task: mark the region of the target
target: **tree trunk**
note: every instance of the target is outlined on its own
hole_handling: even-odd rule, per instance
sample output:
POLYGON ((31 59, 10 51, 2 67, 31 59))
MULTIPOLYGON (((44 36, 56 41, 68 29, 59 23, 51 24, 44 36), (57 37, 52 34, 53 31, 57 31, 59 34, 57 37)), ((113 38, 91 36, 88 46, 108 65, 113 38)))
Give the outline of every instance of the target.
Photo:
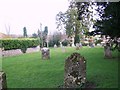
POLYGON ((104 58, 112 58, 112 50, 111 52, 110 47, 111 46, 108 45, 104 46, 104 58))

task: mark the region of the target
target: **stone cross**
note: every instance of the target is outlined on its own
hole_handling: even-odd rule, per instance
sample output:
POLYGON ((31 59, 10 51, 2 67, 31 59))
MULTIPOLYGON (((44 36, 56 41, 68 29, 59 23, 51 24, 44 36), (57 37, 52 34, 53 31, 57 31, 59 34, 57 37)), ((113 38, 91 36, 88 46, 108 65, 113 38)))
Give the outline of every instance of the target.
POLYGON ((0 90, 7 90, 7 85, 6 78, 6 74, 4 72, 0 71, 0 90))
POLYGON ((50 59, 50 52, 49 48, 45 48, 45 47, 41 49, 42 55, 42 59, 50 59))
POLYGON ((65 60, 65 66, 64 81, 64 88, 76 88, 81 87, 85 84, 86 80, 86 60, 83 58, 85 57, 83 57, 78 53, 73 53, 72 55, 65 60))

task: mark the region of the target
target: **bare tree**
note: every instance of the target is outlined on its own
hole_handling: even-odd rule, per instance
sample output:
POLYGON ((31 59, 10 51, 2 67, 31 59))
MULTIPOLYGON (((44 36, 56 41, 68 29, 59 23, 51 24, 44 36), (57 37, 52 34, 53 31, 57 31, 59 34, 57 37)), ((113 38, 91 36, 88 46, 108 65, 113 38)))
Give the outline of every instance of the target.
POLYGON ((7 35, 10 35, 10 25, 8 24, 7 26, 5 23, 5 27, 7 35))

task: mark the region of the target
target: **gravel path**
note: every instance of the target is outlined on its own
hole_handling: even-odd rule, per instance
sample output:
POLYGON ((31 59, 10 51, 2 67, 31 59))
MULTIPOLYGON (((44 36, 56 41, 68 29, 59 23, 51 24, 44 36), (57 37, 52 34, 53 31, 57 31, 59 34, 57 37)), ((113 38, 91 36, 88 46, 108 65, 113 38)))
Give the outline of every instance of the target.
MULTIPOLYGON (((2 53, 0 53, 0 55, 2 55, 4 57, 13 56, 23 54, 20 49, 15 49, 17 50, 12 50, 2 51, 2 53)), ((26 52, 26 53, 30 53, 40 51, 40 48, 38 47, 34 48, 28 48, 26 52)))

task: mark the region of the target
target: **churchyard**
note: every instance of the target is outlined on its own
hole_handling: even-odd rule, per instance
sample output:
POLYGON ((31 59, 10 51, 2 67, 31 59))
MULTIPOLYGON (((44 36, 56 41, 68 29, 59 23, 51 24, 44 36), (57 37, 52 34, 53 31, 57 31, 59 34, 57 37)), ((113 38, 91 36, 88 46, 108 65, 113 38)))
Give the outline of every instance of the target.
POLYGON ((78 50, 77 51, 75 47, 64 47, 64 52, 62 47, 54 48, 49 48, 50 50, 50 59, 42 59, 41 52, 41 51, 34 52, 30 53, 27 53, 19 55, 7 57, 3 57, 2 60, 2 68, 3 70, 6 74, 7 88, 62 88, 64 84, 65 64, 66 59, 73 53, 76 52, 78 53, 85 58, 86 62, 86 88, 118 88, 118 57, 117 59, 118 54, 117 51, 112 52, 114 57, 115 58, 109 59, 105 59, 104 56, 104 49, 103 47, 99 47, 97 46, 93 48, 89 48, 88 46, 84 46, 78 50))

